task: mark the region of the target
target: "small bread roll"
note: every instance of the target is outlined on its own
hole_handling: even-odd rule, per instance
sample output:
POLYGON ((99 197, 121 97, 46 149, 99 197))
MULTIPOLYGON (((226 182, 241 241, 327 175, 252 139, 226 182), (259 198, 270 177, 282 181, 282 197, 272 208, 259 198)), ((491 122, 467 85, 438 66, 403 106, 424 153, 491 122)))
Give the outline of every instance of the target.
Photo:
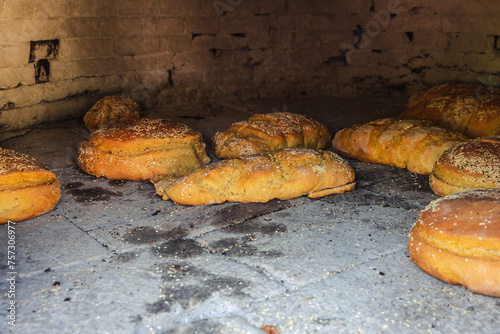
POLYGON ((251 117, 248 120, 232 124, 227 130, 221 132, 217 132, 212 140, 214 151, 217 156, 221 158, 235 158, 258 153, 274 151, 281 149, 294 147, 321 150, 330 146, 331 132, 322 124, 312 119, 305 116, 286 112, 276 112, 267 114, 258 114, 251 117))
POLYGON ((137 102, 131 98, 119 96, 106 96, 94 104, 84 116, 85 127, 91 132, 92 132, 104 126, 115 124, 115 123, 127 121, 140 118, 141 109, 137 102))
POLYGON ((84 172, 99 177, 104 177, 110 179, 148 180, 167 175, 179 177, 211 161, 207 156, 201 134, 184 125, 167 119, 147 118, 142 118, 137 120, 119 123, 99 129, 93 132, 89 140, 81 144, 78 154, 78 165, 84 172))
POLYGON ((165 199, 170 199, 179 204, 190 205, 201 205, 226 202, 266 202, 273 199, 289 199, 307 195, 312 198, 353 190, 355 186, 353 168, 339 156, 332 152, 307 149, 289 148, 276 151, 257 154, 234 159, 225 160, 205 166, 181 178, 172 184, 161 181, 155 184, 157 193, 165 199))
POLYGON ((476 84, 445 83, 416 93, 408 100, 407 109, 400 115, 399 119, 416 119, 429 120, 435 125, 445 127, 464 134, 471 138, 500 135, 500 89, 476 84))
POLYGON ((32 218, 41 215, 50 211, 55 207, 61 197, 60 184, 54 173, 48 170, 45 165, 30 156, 7 149, 0 148, 0 223, 5 223, 9 221, 17 222, 32 218))
POLYGON ((435 277, 452 284, 460 284, 465 286, 473 292, 500 297, 500 189, 478 189, 458 193, 438 199, 430 203, 420 214, 419 219, 410 231, 408 247, 411 259, 423 270, 435 277))
POLYGON ((462 191, 474 189, 500 188, 500 136, 478 138, 468 142, 463 142, 444 152, 436 162, 430 176, 430 187, 438 196, 443 196, 462 191))

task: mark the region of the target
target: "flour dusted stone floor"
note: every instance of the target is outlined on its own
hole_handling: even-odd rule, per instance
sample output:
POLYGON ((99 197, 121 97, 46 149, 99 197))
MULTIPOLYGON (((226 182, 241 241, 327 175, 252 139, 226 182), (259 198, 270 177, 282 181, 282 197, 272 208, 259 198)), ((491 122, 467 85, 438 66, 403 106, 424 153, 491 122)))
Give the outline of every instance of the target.
MULTIPOLYGON (((408 233, 420 211, 437 196, 429 189, 427 177, 393 167, 348 160, 356 172, 357 187, 354 191, 315 199, 304 197, 291 200, 244 204, 237 203, 192 207, 178 205, 160 198, 149 182, 101 180, 83 173, 74 164, 78 144, 88 136, 80 119, 44 126, 0 144, 31 155, 47 164, 57 175, 62 185, 62 198, 54 210, 42 216, 16 224, 16 326, 11 328, 5 315, 0 322, 0 333, 263 333, 352 333, 498 333, 497 321, 500 317, 500 299, 476 294, 463 287, 447 284, 424 273, 410 260, 407 249, 408 233)), ((343 127, 383 117, 396 117, 404 105, 403 100, 388 106, 385 99, 270 100, 235 104, 193 105, 147 111, 147 115, 173 118, 202 132, 207 143, 214 133, 257 112, 270 112, 276 109, 307 114, 325 123, 334 133, 343 127)), ((7 276, 7 225, 0 227, 0 269, 7 276)), ((6 278, 0 281, 1 309, 6 314, 10 284, 6 278)), ((208 154, 215 161, 211 148, 207 145, 208 154)))

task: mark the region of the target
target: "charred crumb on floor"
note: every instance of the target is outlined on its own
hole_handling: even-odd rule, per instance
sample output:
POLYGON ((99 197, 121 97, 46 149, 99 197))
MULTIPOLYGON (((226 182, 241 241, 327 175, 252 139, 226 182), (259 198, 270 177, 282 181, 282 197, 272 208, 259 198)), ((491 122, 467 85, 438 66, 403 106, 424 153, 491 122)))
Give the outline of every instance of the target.
POLYGON ((245 256, 255 256, 269 258, 278 258, 284 256, 284 254, 277 250, 262 250, 255 246, 248 244, 255 239, 253 236, 246 236, 240 239, 236 238, 229 238, 221 239, 209 244, 209 249, 214 252, 220 253, 222 255, 231 257, 232 256, 242 257, 245 256))
POLYGON ((108 180, 108 184, 111 186, 115 186, 119 187, 123 186, 131 181, 129 180, 108 180))
POLYGON ((261 216, 267 214, 277 212, 290 207, 294 205, 289 201, 273 200, 266 203, 241 203, 241 204, 232 206, 223 211, 216 212, 211 220, 211 225, 216 226, 226 225, 234 223, 238 223, 243 221, 261 216))
POLYGON ((252 220, 235 224, 231 225, 226 228, 222 229, 221 231, 229 233, 259 233, 265 235, 274 235, 272 234, 287 232, 288 230, 285 224, 281 223, 263 222, 252 220))
POLYGON ((136 258, 139 254, 139 253, 134 251, 130 251, 130 252, 121 253, 117 253, 114 257, 115 260, 120 262, 122 263, 126 263, 136 258))
POLYGON ((76 181, 74 182, 70 182, 64 183, 62 187, 65 189, 76 189, 80 188, 84 186, 84 183, 82 182, 76 181))
POLYGON ((126 232, 124 239, 125 242, 136 244, 146 244, 155 243, 172 239, 179 239, 183 238, 187 236, 189 232, 188 230, 182 227, 177 227, 170 230, 159 230, 149 226, 142 226, 126 232))
POLYGON ((194 240, 190 239, 176 238, 177 239, 172 239, 158 245, 152 248, 152 252, 157 256, 162 257, 174 257, 184 259, 203 254, 205 251, 203 247, 194 240))
POLYGON ((118 197, 123 196, 121 192, 112 191, 99 187, 90 187, 88 188, 79 188, 69 189, 68 192, 73 196, 75 201, 80 203, 95 202, 109 201, 113 197, 118 197))
POLYGON ((163 273, 162 277, 163 283, 162 293, 166 296, 154 303, 148 304, 146 306, 147 311, 156 314, 164 312, 170 312, 173 305, 180 305, 183 309, 187 309, 203 302, 219 291, 226 290, 232 295, 243 297, 247 295, 243 290, 249 287, 250 283, 244 280, 234 277, 214 274, 192 265, 180 262, 176 263, 163 264, 157 268, 163 273), (185 278, 190 278, 195 280, 197 284, 190 284, 186 285, 176 283, 185 278))

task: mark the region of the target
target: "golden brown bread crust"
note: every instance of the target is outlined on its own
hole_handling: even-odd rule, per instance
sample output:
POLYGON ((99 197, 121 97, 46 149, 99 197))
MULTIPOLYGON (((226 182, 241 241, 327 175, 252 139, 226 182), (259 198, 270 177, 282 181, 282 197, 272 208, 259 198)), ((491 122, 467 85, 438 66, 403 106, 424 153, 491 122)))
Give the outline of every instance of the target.
POLYGON ((436 163, 430 176, 430 185, 433 191, 439 196, 443 196, 462 191, 474 189, 500 188, 500 136, 478 138, 471 141, 458 144, 449 150, 443 153, 436 163))
POLYGON ((181 176, 209 162, 205 149, 205 145, 201 138, 201 134, 184 125, 171 120, 154 118, 143 118, 136 120, 119 123, 96 130, 87 142, 81 144, 78 154, 78 166, 88 174, 111 179, 147 180, 167 175, 181 176))
POLYGON ((275 112, 267 114, 258 114, 251 117, 248 120, 232 124, 228 129, 222 132, 217 132, 212 140, 214 151, 217 156, 223 158, 235 158, 247 155, 278 150, 290 147, 309 148, 319 150, 325 149, 330 145, 331 137, 331 132, 322 124, 306 116, 285 112, 275 112))
POLYGON ((60 189, 60 185, 54 173, 48 170, 42 163, 27 155, 6 149, 0 148, 0 223, 5 223, 10 220, 16 222, 24 220, 38 216, 52 210, 58 202, 61 196, 60 189))
POLYGON ((422 119, 431 121, 434 125, 446 127, 464 134, 472 138, 488 136, 500 135, 500 89, 474 84, 447 83, 418 92, 409 99, 406 110, 400 115, 399 119, 422 119))
POLYGON ((227 202, 266 202, 273 199, 288 199, 307 195, 312 198, 353 190, 355 186, 354 177, 354 170, 339 156, 331 152, 294 148, 289 148, 276 151, 257 154, 234 159, 225 160, 210 164, 191 173, 173 183, 155 182, 156 192, 165 199, 170 199, 180 204, 189 205, 200 205, 227 202))
POLYGON ((141 109, 137 102, 131 98, 119 96, 106 96, 94 104, 84 116, 85 127, 91 132, 92 132, 104 126, 115 124, 115 123, 127 121, 140 118, 141 109))
POLYGON ((452 284, 462 284, 474 292, 500 297, 500 189, 478 189, 458 193, 438 199, 430 203, 420 214, 419 219, 410 231, 408 248, 411 258, 420 268, 433 276, 452 284))
POLYGON ((357 124, 350 128, 343 129, 335 134, 332 143, 334 150, 345 157, 357 159, 363 162, 385 164, 407 169, 412 172, 427 175, 431 173, 434 163, 444 151, 463 141, 469 141, 467 137, 457 132, 439 127, 430 126, 430 122, 425 120, 398 120, 390 118, 376 120, 365 124, 357 124))

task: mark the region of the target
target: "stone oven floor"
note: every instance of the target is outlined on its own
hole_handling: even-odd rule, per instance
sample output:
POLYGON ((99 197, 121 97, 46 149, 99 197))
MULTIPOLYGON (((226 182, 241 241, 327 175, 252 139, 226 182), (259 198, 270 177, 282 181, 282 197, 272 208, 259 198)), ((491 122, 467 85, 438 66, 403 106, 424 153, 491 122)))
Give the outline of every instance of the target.
MULTIPOLYGON (((159 198, 149 182, 101 180, 83 173, 75 166, 77 146, 89 135, 80 119, 38 127, 18 137, 1 142, 0 146, 29 154, 43 162, 57 174, 62 186, 62 198, 54 210, 44 215, 15 225, 16 327, 11 327, 4 312, 0 326, 1 333, 388 333, 499 333, 500 299, 472 293, 464 287, 447 284, 426 274, 411 261, 407 250, 408 232, 417 219, 419 211, 436 198, 428 186, 428 178, 397 168, 348 160, 356 172, 357 187, 354 191, 315 199, 304 197, 291 200, 248 204, 237 203, 192 207, 177 205, 159 198)), ((366 98, 360 99, 317 99, 257 101, 233 104, 193 105, 146 111, 144 115, 171 118, 189 125, 202 133, 207 144, 214 133, 254 113, 286 110, 309 115, 324 123, 334 132, 344 127, 384 117, 396 117, 404 107, 404 99, 366 98)), ((0 227, 0 268, 7 279, 7 225, 0 227)), ((2 311, 8 308, 10 283, 4 278, 0 283, 2 311)), ((208 145, 207 150, 213 161, 217 160, 208 145)))

